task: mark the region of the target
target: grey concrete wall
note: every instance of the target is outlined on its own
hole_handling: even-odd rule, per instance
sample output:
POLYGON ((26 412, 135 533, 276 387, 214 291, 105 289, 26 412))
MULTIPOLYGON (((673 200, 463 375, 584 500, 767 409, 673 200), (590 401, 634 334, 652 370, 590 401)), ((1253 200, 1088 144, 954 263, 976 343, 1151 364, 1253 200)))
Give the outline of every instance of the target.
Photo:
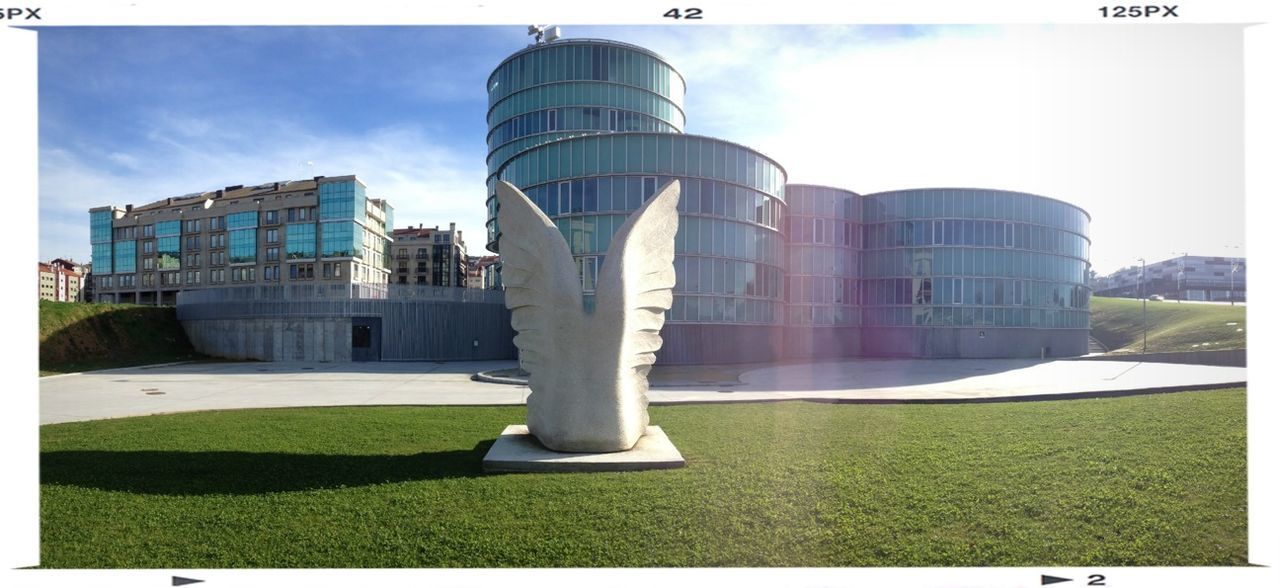
POLYGON ((1222 366, 1235 367, 1247 367, 1247 349, 1242 349, 1178 352, 1120 354, 1108 354, 1074 358, 1079 360, 1132 361, 1222 366))
POLYGON ((451 302, 424 303, 415 301, 393 301, 386 301, 382 309, 382 360, 477 360, 516 359, 516 351, 510 313, 503 305, 451 302))
POLYGON ((1088 350, 1088 331, 1080 329, 1045 329, 978 327, 863 327, 860 344, 862 355, 874 357, 977 358, 1039 358, 1043 348, 1049 357, 1072 357, 1086 354, 1088 350))
POLYGON ((353 299, 349 300, 268 300, 207 302, 179 305, 178 317, 197 351, 217 357, 274 361, 351 361, 351 317, 380 318, 381 360, 480 360, 515 359, 514 332, 510 325, 510 313, 502 304, 440 300, 353 299))
POLYGON ((787 327, 783 355, 787 359, 857 357, 861 352, 861 336, 860 329, 856 327, 787 327))
POLYGON ((659 364, 699 364, 742 363, 772 361, 782 357, 785 344, 785 328, 781 326, 755 325, 732 325, 667 323, 662 330, 663 344, 657 355, 659 364))
POLYGON ((195 349, 204 354, 232 359, 249 359, 267 361, 314 361, 337 362, 350 361, 351 322, 349 318, 265 318, 252 320, 234 319, 190 320, 180 322, 195 349))

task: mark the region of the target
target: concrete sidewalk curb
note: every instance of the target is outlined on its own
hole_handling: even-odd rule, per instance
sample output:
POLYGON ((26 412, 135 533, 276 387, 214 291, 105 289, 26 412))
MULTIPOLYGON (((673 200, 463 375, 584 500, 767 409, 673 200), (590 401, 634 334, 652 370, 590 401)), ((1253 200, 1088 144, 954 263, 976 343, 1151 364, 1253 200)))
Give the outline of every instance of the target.
MULTIPOLYGON (((740 380, 730 381, 695 381, 655 382, 651 376, 649 383, 650 388, 660 389, 667 388, 675 388, 679 389, 690 388, 719 388, 743 386, 745 384, 740 380)), ((527 379, 513 377, 495 376, 487 372, 479 372, 472 375, 470 379, 477 382, 509 385, 528 386, 527 379)))
POLYGON ((40 380, 59 378, 80 375, 99 373, 109 373, 122 370, 141 369, 148 369, 165 367, 192 363, 198 360, 186 360, 182 361, 172 362, 157 364, 152 364, 103 369, 61 374, 56 374, 45 376, 39 376, 40 380))
POLYGON ((523 379, 489 375, 487 372, 479 372, 474 374, 469 378, 473 381, 497 384, 509 385, 528 386, 527 380, 523 379))
POLYGON ((841 398, 796 396, 771 398, 754 398, 719 400, 655 400, 650 398, 649 406, 669 406, 693 404, 730 404, 767 403, 797 401, 825 404, 965 404, 1026 402, 1107 398, 1195 391, 1207 391, 1237 388, 1247 388, 1247 381, 1117 390, 1036 394, 1021 396, 1001 396, 997 397, 897 399, 891 398, 841 398))

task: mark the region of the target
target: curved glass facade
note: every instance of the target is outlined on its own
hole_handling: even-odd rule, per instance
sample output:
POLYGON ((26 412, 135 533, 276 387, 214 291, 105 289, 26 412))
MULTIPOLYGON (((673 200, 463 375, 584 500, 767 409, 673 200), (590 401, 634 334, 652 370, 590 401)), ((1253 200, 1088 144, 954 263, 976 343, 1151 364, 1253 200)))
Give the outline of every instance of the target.
MULTIPOLYGON (((667 319, 673 323, 781 324, 785 244, 781 231, 785 210, 785 171, 770 159, 747 148, 713 138, 661 133, 617 133, 564 139, 517 155, 498 171, 496 178, 516 185, 560 227, 580 268, 586 302, 590 306, 595 279, 614 231, 659 188, 674 178, 681 182, 675 265, 677 276, 674 301, 667 319)), ((490 217, 496 216, 496 200, 491 200, 490 217)))
POLYGON ((566 139, 587 135, 621 132, 681 133, 685 122, 682 106, 685 83, 679 73, 660 56, 643 48, 613 41, 585 39, 566 39, 535 45, 510 56, 494 70, 488 81, 488 194, 487 249, 498 252, 494 188, 496 174, 518 155, 566 139))
POLYGON ((586 306, 593 307, 596 278, 615 230, 655 192, 673 178, 681 182, 675 264, 677 280, 659 361, 666 363, 767 361, 784 357, 899 355, 927 357, 1004 357, 1083 354, 1087 348, 1089 316, 1089 215, 1077 207, 1033 194, 983 189, 916 189, 865 195, 834 187, 788 183, 783 166, 752 149, 718 139, 684 134, 684 79, 663 58, 643 48, 611 41, 574 39, 537 44, 510 56, 489 77, 487 212, 488 249, 498 253, 496 182, 503 179, 522 189, 563 233, 578 266, 586 306))
POLYGON ((860 222, 862 215, 862 197, 851 191, 822 186, 791 184, 786 186, 786 197, 789 207, 785 224, 788 246, 786 289, 787 318, 788 326, 855 326, 861 323, 857 305, 857 287, 859 274, 860 222))
POLYGON ((1088 214, 1064 202, 1030 194, 996 190, 966 189, 921 189, 879 193, 863 197, 862 268, 858 294, 864 326, 1033 327, 1043 329, 1087 329, 1089 325, 1088 249, 1088 214))

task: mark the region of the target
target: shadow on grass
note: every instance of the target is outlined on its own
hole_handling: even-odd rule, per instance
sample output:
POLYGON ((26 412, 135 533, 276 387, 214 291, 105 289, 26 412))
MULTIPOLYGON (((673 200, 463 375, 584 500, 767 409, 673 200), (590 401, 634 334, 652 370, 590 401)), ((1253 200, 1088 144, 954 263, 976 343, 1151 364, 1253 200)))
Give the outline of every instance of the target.
POLYGON ((345 488, 399 482, 482 476, 481 461, 495 440, 485 440, 470 450, 428 452, 411 455, 329 455, 222 451, 200 452, 163 451, 54 451, 41 453, 41 483, 66 485, 134 493, 183 496, 202 495, 248 495, 279 492, 345 488))

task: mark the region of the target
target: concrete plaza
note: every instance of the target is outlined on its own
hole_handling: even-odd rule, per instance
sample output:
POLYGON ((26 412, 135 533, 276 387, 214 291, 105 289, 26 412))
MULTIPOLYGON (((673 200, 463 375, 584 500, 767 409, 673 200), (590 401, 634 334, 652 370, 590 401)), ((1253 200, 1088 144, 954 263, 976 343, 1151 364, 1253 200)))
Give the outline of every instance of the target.
MULTIPOLYGON (((40 423, 44 424, 203 410, 280 407, 374 405, 521 405, 530 391, 524 386, 472 381, 473 373, 516 367, 513 361, 481 362, 393 362, 369 363, 209 362, 118 369, 40 378, 40 423)), ((1244 385, 1246 368, 1121 361, 1103 361, 854 359, 827 362, 708 368, 709 379, 700 378, 697 370, 656 368, 649 396, 652 403, 723 402, 798 400, 830 402, 951 402, 1025 400, 1115 395, 1244 385), (736 382, 727 380, 725 374, 737 374, 736 382)))

